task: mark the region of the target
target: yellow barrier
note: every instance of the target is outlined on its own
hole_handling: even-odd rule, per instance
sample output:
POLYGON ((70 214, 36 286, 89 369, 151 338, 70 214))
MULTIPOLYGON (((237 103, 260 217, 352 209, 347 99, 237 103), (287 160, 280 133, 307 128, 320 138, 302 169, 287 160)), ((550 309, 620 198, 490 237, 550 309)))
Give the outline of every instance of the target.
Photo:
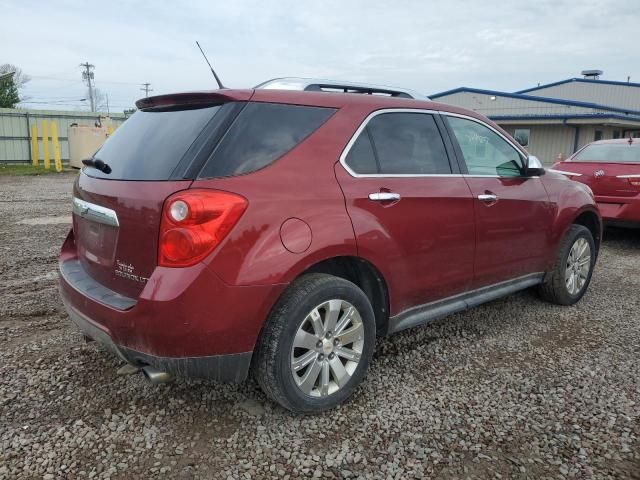
POLYGON ((54 120, 51 123, 51 136, 53 147, 54 164, 57 172, 62 172, 62 165, 60 155, 60 150, 57 132, 57 124, 54 120))
POLYGON ((44 168, 48 170, 50 169, 49 144, 48 146, 48 122, 45 120, 43 120, 41 126, 42 124, 42 146, 43 152, 44 168))
POLYGON ((114 130, 114 127, 110 125, 107 128, 107 137, 109 137, 113 134, 114 130))
POLYGON ((31 124, 31 146, 32 166, 37 167, 39 163, 38 148, 37 124, 31 124))

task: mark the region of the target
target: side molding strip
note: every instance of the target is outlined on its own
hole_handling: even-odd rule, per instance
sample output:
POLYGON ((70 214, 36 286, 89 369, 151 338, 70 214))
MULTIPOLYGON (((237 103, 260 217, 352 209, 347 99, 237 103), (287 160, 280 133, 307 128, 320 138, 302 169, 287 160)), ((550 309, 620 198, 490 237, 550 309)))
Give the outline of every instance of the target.
POLYGON ((538 284, 542 283, 545 273, 535 273, 460 294, 441 300, 436 301, 409 309, 390 318, 388 333, 394 333, 402 330, 429 323, 452 314, 472 308, 479 305, 505 296, 538 284))

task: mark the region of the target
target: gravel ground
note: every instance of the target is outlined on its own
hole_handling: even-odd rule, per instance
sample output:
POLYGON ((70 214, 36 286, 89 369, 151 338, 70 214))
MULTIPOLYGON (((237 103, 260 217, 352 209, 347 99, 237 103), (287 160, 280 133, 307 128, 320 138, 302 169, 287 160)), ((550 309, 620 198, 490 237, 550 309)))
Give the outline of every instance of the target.
POLYGON ((589 293, 576 307, 564 308, 543 303, 527 291, 459 315, 379 341, 369 377, 350 403, 320 416, 295 416, 268 402, 252 380, 239 386, 180 380, 170 385, 152 386, 139 374, 117 373, 122 363, 92 344, 84 344, 64 313, 56 291, 56 255, 69 227, 71 173, 41 177, 0 177, 0 478, 303 478, 640 478, 640 232, 609 230, 589 293))

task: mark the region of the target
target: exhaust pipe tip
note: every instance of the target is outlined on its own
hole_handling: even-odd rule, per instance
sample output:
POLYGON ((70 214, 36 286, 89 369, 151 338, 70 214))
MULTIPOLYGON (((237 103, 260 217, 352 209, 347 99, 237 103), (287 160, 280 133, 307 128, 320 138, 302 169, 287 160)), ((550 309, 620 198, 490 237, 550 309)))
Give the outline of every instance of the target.
POLYGON ((146 366, 142 368, 144 376, 153 384, 158 384, 167 383, 173 381, 173 377, 170 373, 161 371, 154 368, 150 366, 146 366))

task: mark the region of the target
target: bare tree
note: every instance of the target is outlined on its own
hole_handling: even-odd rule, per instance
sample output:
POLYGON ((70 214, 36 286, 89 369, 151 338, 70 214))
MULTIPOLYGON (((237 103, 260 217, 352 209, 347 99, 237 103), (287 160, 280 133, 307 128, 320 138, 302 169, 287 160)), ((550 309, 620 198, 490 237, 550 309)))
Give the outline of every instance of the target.
MULTIPOLYGON (((93 88, 93 93, 95 105, 95 111, 106 111, 108 106, 107 103, 107 94, 101 90, 97 88, 93 88)), ((85 94, 85 98, 89 99, 90 95, 89 89, 87 89, 85 94)))
MULTIPOLYGON (((0 75, 12 72, 15 72, 12 78, 13 84, 18 91, 19 92, 25 85, 25 84, 32 79, 27 75, 19 68, 14 65, 6 63, 8 64, 0 64, 0 75)), ((27 100, 29 98, 22 95, 19 95, 21 101, 27 100)))

